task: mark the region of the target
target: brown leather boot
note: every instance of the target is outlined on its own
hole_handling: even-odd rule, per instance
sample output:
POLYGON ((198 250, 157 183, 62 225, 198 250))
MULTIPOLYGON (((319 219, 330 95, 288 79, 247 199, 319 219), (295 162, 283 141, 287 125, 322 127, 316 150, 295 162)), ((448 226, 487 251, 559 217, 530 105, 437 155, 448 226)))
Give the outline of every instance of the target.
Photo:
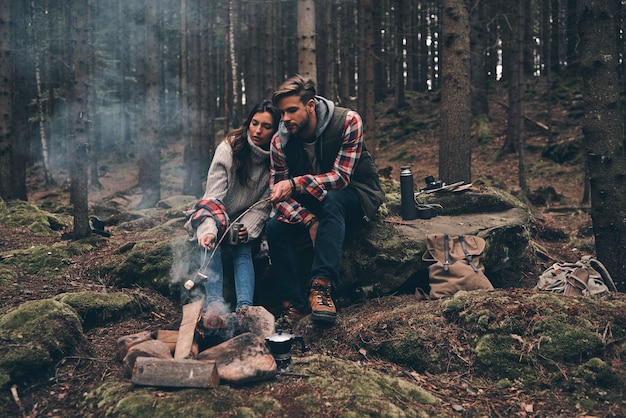
POLYGON ((296 323, 306 315, 306 313, 301 312, 288 301, 283 301, 282 304, 283 311, 281 317, 281 318, 286 320, 292 325, 296 323))
POLYGON ((331 288, 332 286, 330 280, 323 278, 317 278, 312 281, 311 286, 309 300, 312 312, 312 320, 334 323, 336 319, 336 309, 331 296, 331 288))

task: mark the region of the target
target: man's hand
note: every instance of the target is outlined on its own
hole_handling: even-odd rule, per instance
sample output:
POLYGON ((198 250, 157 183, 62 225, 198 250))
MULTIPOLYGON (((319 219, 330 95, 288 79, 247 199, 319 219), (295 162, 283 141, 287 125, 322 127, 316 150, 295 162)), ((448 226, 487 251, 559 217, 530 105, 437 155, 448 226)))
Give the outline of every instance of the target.
POLYGON ((313 247, 315 247, 316 237, 317 232, 318 228, 319 222, 316 221, 310 226, 308 230, 311 240, 313 247))
MULTIPOLYGON (((199 242, 200 246, 209 250, 213 249, 215 245, 215 241, 216 237, 214 234, 209 233, 200 238, 199 242)), ((247 236, 247 231, 246 234, 247 236)))
POLYGON ((292 192, 292 188, 291 181, 287 179, 288 180, 282 180, 275 184, 271 191, 270 198, 270 203, 276 203, 285 200, 291 196, 292 192))

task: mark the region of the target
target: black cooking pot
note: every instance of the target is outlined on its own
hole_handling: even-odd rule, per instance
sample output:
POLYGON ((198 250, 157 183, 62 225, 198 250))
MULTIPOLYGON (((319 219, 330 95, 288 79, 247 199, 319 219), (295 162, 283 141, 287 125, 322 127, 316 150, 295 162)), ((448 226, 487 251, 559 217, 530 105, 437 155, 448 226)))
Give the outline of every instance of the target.
POLYGON ((266 344, 270 350, 276 361, 277 365, 280 370, 284 370, 291 364, 291 350, 294 343, 299 343, 302 352, 306 349, 304 340, 302 336, 297 336, 289 333, 285 333, 279 330, 277 333, 273 334, 266 338, 266 344))

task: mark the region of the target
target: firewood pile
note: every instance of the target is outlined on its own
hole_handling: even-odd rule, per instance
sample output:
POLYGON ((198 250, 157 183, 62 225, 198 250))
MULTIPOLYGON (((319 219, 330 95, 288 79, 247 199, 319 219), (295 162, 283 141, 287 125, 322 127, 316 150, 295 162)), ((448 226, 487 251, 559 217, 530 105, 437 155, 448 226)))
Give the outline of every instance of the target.
POLYGON ((116 360, 123 362, 125 375, 136 385, 175 387, 215 387, 222 383, 239 384, 271 379, 278 373, 277 363, 266 343, 266 339, 275 333, 275 317, 262 306, 252 306, 239 313, 229 313, 220 316, 222 320, 216 323, 210 305, 203 310, 203 300, 198 300, 182 306, 182 317, 178 329, 165 329, 154 332, 147 331, 118 338, 116 350, 116 360))

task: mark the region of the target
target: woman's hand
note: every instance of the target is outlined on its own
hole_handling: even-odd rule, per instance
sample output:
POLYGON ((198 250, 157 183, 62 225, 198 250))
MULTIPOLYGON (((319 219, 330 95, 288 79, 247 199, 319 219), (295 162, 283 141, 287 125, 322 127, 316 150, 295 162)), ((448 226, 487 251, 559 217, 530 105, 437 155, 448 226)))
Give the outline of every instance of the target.
POLYGON ((242 224, 240 227, 238 235, 239 241, 239 242, 243 243, 247 243, 249 238, 248 232, 246 227, 242 224))
POLYGON ((200 238, 199 243, 202 248, 205 248, 209 250, 213 249, 215 247, 215 243, 216 235, 211 233, 209 233, 200 238))

